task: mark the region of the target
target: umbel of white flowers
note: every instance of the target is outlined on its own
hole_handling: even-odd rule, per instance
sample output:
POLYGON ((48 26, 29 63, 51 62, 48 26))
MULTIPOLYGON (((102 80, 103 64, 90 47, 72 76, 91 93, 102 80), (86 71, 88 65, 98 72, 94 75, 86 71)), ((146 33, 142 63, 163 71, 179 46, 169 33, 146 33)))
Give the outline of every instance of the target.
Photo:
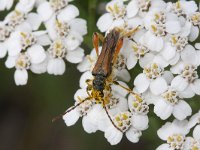
MULTIPOLYGON (((119 82, 125 87, 129 88, 126 83, 132 78, 129 73, 138 64, 143 71, 136 76, 133 83, 133 91, 139 95, 135 98, 131 93, 111 83, 111 88, 108 92, 105 88, 106 97, 110 97, 106 106, 111 117, 117 128, 121 129, 121 132, 114 127, 101 104, 96 104, 93 98, 81 104, 71 111, 63 116, 63 118, 67 126, 74 125, 81 116, 84 130, 88 133, 93 133, 99 130, 103 132, 105 137, 111 145, 118 144, 121 140, 124 133, 128 140, 134 143, 138 142, 141 136, 143 131, 147 129, 149 120, 148 117, 149 107, 154 107, 153 111, 161 120, 166 120, 172 115, 177 119, 172 123, 168 123, 158 130, 158 134, 160 138, 167 141, 167 144, 161 145, 158 150, 195 150, 200 149, 199 142, 199 126, 197 125, 193 132, 194 137, 186 137, 192 127, 188 127, 189 123, 185 119, 192 114, 192 109, 186 100, 200 94, 200 81, 197 69, 200 64, 200 43, 193 44, 199 35, 200 17, 200 13, 197 4, 193 1, 179 1, 175 3, 169 2, 165 2, 161 0, 130 0, 126 1, 118 0, 112 0, 106 4, 106 13, 99 18, 97 25, 100 31, 106 34, 112 29, 117 27, 126 33, 130 33, 133 28, 139 27, 138 31, 124 40, 123 46, 118 57, 117 64, 113 66, 113 73, 110 78, 119 82)), ((95 50, 88 54, 78 66, 78 70, 83 73, 80 79, 80 88, 74 96, 75 101, 75 105, 79 103, 90 95, 87 88, 87 81, 94 78, 91 73, 97 59, 95 50)))
MULTIPOLYGON (((7 57, 5 64, 7 68, 15 68, 14 78, 16 85, 23 85, 27 84, 28 76, 28 70, 36 74, 47 73, 55 75, 60 75, 64 74, 65 70, 65 62, 75 63, 75 64, 79 63, 83 60, 84 54, 84 50, 80 46, 83 40, 83 36, 87 33, 87 28, 85 19, 77 18, 80 12, 76 6, 69 4, 72 0, 61 0, 57 1, 53 0, 45 1, 47 0, 19 0, 14 9, 10 11, 4 19, 5 20, 0 21, 0 58, 7 57), (46 29, 40 30, 40 29, 42 23, 46 29), (34 7, 38 12, 33 12, 34 7)), ((0 11, 6 9, 10 9, 13 4, 13 0, 0 0, 0 11)))
MULTIPOLYGON (((168 122, 158 130, 158 137, 167 142, 156 149, 161 150, 196 150, 200 149, 200 125, 199 127, 200 120, 199 113, 195 114, 189 121, 185 119, 192 115, 192 109, 186 100, 200 94, 200 80, 197 71, 200 64, 200 43, 193 44, 199 36, 200 18, 200 13, 197 4, 193 1, 178 1, 174 3, 161 0, 113 0, 106 4, 106 13, 99 18, 97 25, 100 31, 106 34, 113 28, 117 28, 126 33, 131 33, 132 30, 139 27, 136 33, 126 37, 117 59, 117 63, 113 67, 110 79, 115 80, 125 88, 109 83, 109 89, 105 89, 105 96, 107 99, 106 107, 108 111, 107 113, 101 104, 97 104, 93 98, 83 103, 62 117, 67 126, 74 125, 81 116, 84 130, 88 133, 93 133, 99 130, 103 132, 105 137, 110 144, 114 145, 120 142, 124 134, 128 140, 134 143, 138 142, 143 132, 148 128, 149 121, 148 114, 150 106, 154 107, 153 111, 161 120, 167 120, 172 114, 176 119, 171 123, 168 122), (130 71, 135 68, 136 64, 143 70, 137 75, 134 81, 132 90, 138 96, 133 96, 130 91, 124 90, 130 88, 126 85, 131 79, 130 71), (193 137, 187 136, 191 129, 193 129, 193 137), (107 115, 109 114, 116 127, 113 124, 107 115)), ((83 41, 83 37, 87 32, 86 20, 78 18, 79 10, 73 5, 68 3, 74 0, 19 0, 15 6, 12 0, 0 0, 0 11, 6 10, 10 11, 4 19, 0 23, 0 58, 6 58, 5 64, 7 68, 15 68, 14 78, 16 85, 23 85, 27 84, 28 76, 28 70, 36 74, 47 73, 55 75, 62 75, 65 71, 65 62, 76 63, 79 71, 83 73, 80 79, 80 87, 75 94, 74 99, 76 105, 89 96, 87 80, 94 80, 91 72, 97 60, 97 56, 94 49, 88 56, 84 57, 84 52, 80 45, 83 41), (41 23, 45 28, 40 30, 41 23), (10 10, 12 6, 15 10, 10 10)))

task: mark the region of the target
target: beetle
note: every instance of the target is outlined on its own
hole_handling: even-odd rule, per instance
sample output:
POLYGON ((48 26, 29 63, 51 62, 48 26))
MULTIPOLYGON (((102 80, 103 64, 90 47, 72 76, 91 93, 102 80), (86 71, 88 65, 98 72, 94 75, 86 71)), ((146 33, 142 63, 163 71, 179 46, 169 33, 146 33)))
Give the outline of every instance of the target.
POLYGON ((53 122, 74 109, 80 105, 84 102, 88 100, 95 100, 95 103, 101 103, 106 112, 107 115, 109 119, 115 128, 122 132, 113 121, 110 115, 106 106, 106 100, 104 96, 104 90, 109 89, 111 89, 110 84, 111 83, 119 86, 126 90, 134 95, 136 95, 136 93, 132 92, 132 90, 121 85, 116 81, 110 80, 110 77, 112 73, 112 69, 114 65, 116 62, 118 55, 123 44, 123 41, 124 37, 137 31, 138 28, 134 29, 128 34, 123 34, 121 30, 118 28, 114 28, 104 37, 100 34, 96 32, 93 35, 93 45, 97 54, 98 58, 92 71, 92 74, 94 78, 93 80, 88 79, 86 81, 87 85, 88 83, 87 90, 88 97, 83 100, 80 100, 80 102, 72 107, 62 114, 56 117, 52 120, 53 122), (100 39, 102 43, 102 49, 100 55, 99 52, 99 43, 100 39))

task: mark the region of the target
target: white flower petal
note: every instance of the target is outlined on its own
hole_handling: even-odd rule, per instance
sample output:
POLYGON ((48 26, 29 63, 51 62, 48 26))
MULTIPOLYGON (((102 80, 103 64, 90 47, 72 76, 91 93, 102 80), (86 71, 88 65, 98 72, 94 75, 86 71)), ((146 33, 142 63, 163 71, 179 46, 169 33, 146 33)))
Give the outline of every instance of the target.
POLYGON ((77 47, 77 49, 73 51, 69 51, 66 56, 66 58, 69 62, 74 63, 78 63, 82 61, 84 56, 84 50, 83 49, 79 47, 78 49, 77 47))
POLYGON ((73 5, 68 5, 68 6, 61 10, 57 17, 59 21, 63 22, 67 22, 73 19, 79 15, 79 11, 77 7, 73 5))
POLYGON ((146 43, 142 43, 147 46, 150 50, 159 52, 163 47, 164 46, 164 42, 162 38, 163 37, 158 37, 154 35, 154 34, 149 31, 144 35, 144 42, 146 43))
POLYGON ((163 77, 166 81, 168 85, 170 84, 174 77, 172 73, 169 71, 164 71, 163 77))
POLYGON ((79 18, 74 18, 76 19, 71 20, 69 24, 71 29, 72 30, 73 30, 77 32, 83 36, 83 35, 87 34, 87 24, 86 20, 79 18))
POLYGON ((190 84, 190 86, 194 92, 198 95, 200 95, 200 79, 197 79, 193 82, 195 83, 190 84))
POLYGON ((64 41, 63 42, 65 46, 67 49, 67 50, 71 51, 76 49, 81 44, 82 40, 83 40, 81 36, 74 32, 73 33, 71 32, 64 40, 63 38, 64 41), (79 39, 80 38, 82 39, 79 39))
POLYGON ((178 91, 182 91, 186 89, 188 85, 188 83, 184 78, 179 75, 175 77, 172 81, 171 85, 174 89, 178 91))
POLYGON ((127 59, 126 65, 128 69, 129 70, 133 68, 133 66, 134 68, 137 62, 137 59, 135 55, 129 55, 127 59))
POLYGON ((29 49, 28 47, 27 53, 29 54, 31 63, 36 64, 38 64, 44 61, 46 57, 46 55, 45 51, 43 47, 39 45, 35 45, 31 46, 29 49))
POLYGON ((198 125, 194 128, 193 133, 193 137, 196 139, 194 140, 200 141, 200 125, 198 125))
POLYGON ((80 72, 84 72, 90 70, 91 65, 87 57, 88 56, 84 57, 83 61, 79 64, 78 64, 77 68, 80 72))
POLYGON ((44 2, 38 6, 37 11, 39 15, 40 15, 43 21, 48 21, 46 20, 50 19, 53 14, 54 13, 52 8, 51 7, 49 2, 44 2))
POLYGON ((130 73, 125 69, 121 69, 123 70, 117 70, 116 75, 117 73, 117 79, 121 80, 125 82, 129 82, 131 78, 130 73))
POLYGON ((192 114, 192 110, 188 103, 184 102, 186 101, 180 100, 178 104, 174 106, 173 114, 175 118, 179 119, 177 120, 182 120, 186 118, 186 117, 191 115, 192 114))
POLYGON ((51 44, 51 43, 49 35, 45 34, 43 34, 41 35, 36 37, 37 39, 37 44, 44 46, 47 46, 51 44))
POLYGON ((28 78, 28 74, 27 70, 23 69, 24 70, 19 70, 17 69, 14 74, 14 79, 17 86, 22 85, 26 85, 27 83, 28 78))
POLYGON ((13 56, 15 56, 19 54, 21 50, 22 47, 21 46, 20 39, 12 39, 14 40, 11 39, 9 40, 8 41, 9 44, 7 44, 8 50, 8 55, 13 56))
POLYGON ((98 130, 97 127, 93 122, 93 120, 86 116, 84 116, 82 120, 82 124, 85 132, 90 133, 94 133, 98 130))
POLYGON ((86 71, 88 72, 84 72, 80 78, 79 82, 79 86, 82 88, 87 88, 88 84, 86 82, 87 79, 93 79, 93 77, 90 71, 86 71))
POLYGON ((38 64, 31 64, 30 69, 32 72, 38 74, 45 73, 47 70, 48 59, 45 59, 42 63, 38 64))
POLYGON ((63 116, 63 119, 65 123, 67 126, 71 126, 75 124, 78 120, 79 118, 79 114, 76 108, 71 111, 67 113, 63 116))
POLYGON ((110 27, 112 25, 113 19, 112 15, 109 13, 105 13, 105 14, 101 16, 97 22, 97 26, 100 31, 103 32, 107 31, 110 27))
POLYGON ((196 66, 197 62, 197 59, 200 59, 196 57, 196 51, 193 46, 189 45, 187 45, 183 51, 182 50, 181 57, 184 62, 184 63, 189 64, 191 64, 196 66))
POLYGON ((142 132, 137 130, 132 127, 127 131, 126 132, 126 136, 128 140, 134 143, 140 142, 139 141, 139 140, 142 134, 142 132))
POLYGON ((190 14, 196 12, 198 10, 197 3, 196 5, 195 1, 180 1, 180 4, 183 10, 186 14, 190 14))
POLYGON ((151 64, 152 63, 155 56, 151 53, 147 53, 144 57, 140 58, 139 63, 142 68, 145 68, 143 67, 147 66, 147 64, 151 64))
POLYGON ((163 56, 163 59, 164 57, 167 61, 173 58, 174 56, 175 58, 176 50, 174 46, 173 48, 169 42, 165 44, 163 51, 161 51, 161 55, 163 56))
POLYGON ((171 34, 175 34, 179 32, 181 30, 181 26, 179 22, 177 21, 167 21, 166 24, 166 31, 171 34))
POLYGON ((6 44, 2 43, 0 43, 0 58, 6 57, 5 56, 7 52, 7 49, 6 44))
POLYGON ((47 66, 47 72, 50 74, 56 75, 60 75, 64 74, 65 70, 65 61, 64 63, 63 59, 57 58, 53 59, 50 59, 47 66))
POLYGON ((39 15, 35 13, 29 13, 27 17, 27 20, 30 24, 33 30, 37 30, 40 26, 42 22, 42 21, 39 15))
POLYGON ((185 65, 181 60, 180 62, 176 64, 176 65, 171 67, 170 70, 173 74, 181 74, 182 70, 184 69, 185 65))
POLYGON ((199 28, 196 26, 192 26, 191 28, 191 32, 189 36, 189 41, 192 42, 193 42, 198 38, 199 34, 199 28))
POLYGON ((169 105, 171 104, 166 103, 164 99, 159 99, 161 100, 158 100, 154 107, 154 113, 163 120, 165 120, 171 116, 173 110, 173 106, 169 105))
POLYGON ((200 43, 195 43, 195 48, 199 50, 200 50, 200 43))
MULTIPOLYGON (((181 37, 186 37, 191 33, 192 23, 188 21, 185 22, 185 18, 183 16, 182 18, 184 21, 184 25, 181 30, 179 34, 181 37)), ((179 17, 179 19, 180 19, 180 18, 179 17)))
POLYGON ((80 99, 83 100, 86 99, 88 96, 86 89, 78 89, 74 95, 74 99, 76 102, 80 102, 80 99), (79 98, 81 98, 79 99, 79 98))
POLYGON ((134 0, 130 1, 132 2, 129 2, 126 9, 127 13, 127 17, 129 18, 133 17, 138 13, 139 9, 138 5, 138 1, 134 0))
POLYGON ((160 77, 154 80, 150 83, 150 89, 153 94, 158 95, 166 91, 168 86, 166 80, 162 77, 160 77))
POLYGON ((131 122, 133 127, 139 130, 146 130, 148 127, 149 120, 147 115, 141 115, 133 114, 132 119, 131 117, 131 122))
POLYGON ((111 127, 108 127, 104 134, 104 135, 107 140, 111 145, 115 145, 119 143, 121 140, 123 135, 122 132, 121 132, 114 127, 113 126, 109 126, 111 127))
POLYGON ((190 83, 190 86, 187 87, 184 91, 179 92, 179 97, 182 98, 191 98, 195 96, 195 92, 193 91, 191 87, 190 88, 191 85, 190 83))
POLYGON ((150 82, 147 78, 145 74, 142 73, 140 74, 136 77, 134 81, 134 85, 138 92, 141 93, 145 92, 148 88, 150 83, 150 82))
MULTIPOLYGON (((111 87, 113 91, 118 93, 120 95, 124 97, 128 94, 128 91, 118 85, 112 84, 111 87)), ((128 85, 125 83, 121 81, 118 81, 119 84, 127 88, 128 88, 128 85)))
POLYGON ((163 58, 163 57, 159 55, 156 55, 154 58, 153 62, 157 64, 161 67, 164 68, 168 66, 170 64, 164 59, 163 58))
POLYGON ((163 144, 159 146, 156 150, 174 150, 172 147, 171 149, 169 144, 163 144))
POLYGON ((16 62, 16 57, 18 56, 8 56, 6 61, 5 64, 7 68, 13 68, 14 67, 16 62))
POLYGON ((22 12, 27 13, 33 9, 35 2, 35 0, 20 0, 17 4, 15 8, 17 10, 22 12))

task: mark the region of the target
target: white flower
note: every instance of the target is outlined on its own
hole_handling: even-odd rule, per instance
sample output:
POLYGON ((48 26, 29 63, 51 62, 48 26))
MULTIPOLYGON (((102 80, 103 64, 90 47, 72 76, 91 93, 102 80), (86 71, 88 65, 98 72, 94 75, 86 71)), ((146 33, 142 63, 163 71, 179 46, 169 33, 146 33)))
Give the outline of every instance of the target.
POLYGON ((143 60, 145 55, 149 52, 149 49, 142 45, 142 44, 134 42, 131 40, 127 40, 129 41, 125 41, 124 44, 123 48, 123 52, 126 58, 126 65, 129 70, 133 68, 134 68, 138 61, 140 65, 142 61, 145 61, 143 60))
POLYGON ((12 33, 8 41, 10 43, 7 45, 8 51, 8 55, 11 56, 15 56, 19 54, 22 50, 26 50, 27 48, 35 45, 39 45, 46 46, 50 44, 50 40, 48 38, 48 34, 47 36, 45 31, 43 31, 31 32, 29 28, 29 31, 16 31, 12 33))
POLYGON ((160 51, 161 51, 164 46, 164 41, 165 37, 169 34, 176 34, 180 32, 181 32, 181 22, 179 21, 177 16, 174 16, 174 15, 164 11, 161 9, 155 9, 153 10, 148 12, 144 19, 145 26, 148 30, 144 36, 142 41, 144 45, 148 47, 150 50, 159 52, 160 51), (170 27, 173 26, 173 28, 170 27))
POLYGON ((0 11, 2 11, 6 9, 7 10, 8 10, 12 7, 14 0, 1 0, 0 3, 0 11))
POLYGON ((48 49, 49 60, 48 63, 47 68, 47 72, 50 74, 58 75, 62 75, 65 71, 65 63, 63 59, 65 58, 67 60, 72 63, 78 63, 82 61, 84 54, 84 52, 82 48, 78 47, 72 51, 72 50, 67 49, 63 43, 63 41, 59 39, 57 39, 52 43, 48 49))
MULTIPOLYGON (((94 104, 94 100, 90 99, 92 100, 88 100, 82 103, 73 110, 63 116, 63 118, 67 126, 70 126, 75 124, 80 117, 83 117, 82 122, 83 127, 86 132, 88 133, 92 133, 97 131, 98 130, 103 129, 103 127, 102 125, 109 122, 109 121, 104 109, 102 108, 101 104, 94 104)), ((88 97, 87 93, 85 89, 80 89, 75 93, 74 97, 76 102, 74 103, 76 104, 80 103, 80 102, 88 97)), ((70 109, 69 107, 68 111, 70 109)))
POLYGON ((158 136, 163 140, 167 142, 166 144, 163 144, 159 146, 156 150, 171 150, 182 149, 184 144, 186 134, 190 131, 189 130, 187 127, 187 121, 179 121, 175 120, 171 123, 168 122, 160 128, 157 132, 158 136))
POLYGON ((197 125, 198 124, 200 124, 200 110, 199 112, 193 115, 190 119, 188 123, 188 128, 190 128, 190 129, 197 125))
POLYGON ((141 135, 142 135, 141 131, 136 129, 132 126, 131 119, 132 116, 130 112, 129 111, 125 111, 118 114, 114 117, 114 122, 121 131, 120 131, 114 127, 113 126, 113 125, 108 126, 106 130, 105 131, 104 135, 105 137, 111 145, 115 145, 119 143, 121 140, 123 136, 123 134, 124 132, 128 140, 134 143, 136 143, 138 142, 141 135))
POLYGON ((20 0, 17 4, 15 8, 16 9, 19 11, 26 13, 31 11, 33 8, 35 4, 35 2, 38 0, 20 0))
POLYGON ((127 8, 127 16, 128 18, 135 17, 137 15, 141 16, 139 17, 144 17, 149 10, 158 9, 158 8, 162 9, 166 8, 166 3, 164 1, 160 0, 132 0, 128 3, 127 8))
POLYGON ((150 90, 153 94, 158 95, 166 91, 167 87, 167 83, 163 76, 162 76, 164 72, 163 68, 161 68, 158 64, 154 63, 149 65, 144 68, 143 73, 141 73, 136 77, 134 81, 135 89, 140 93, 144 93, 149 87, 150 89, 150 90))
POLYGON ((8 57, 6 64, 10 68, 15 67, 16 69, 15 74, 14 72, 14 77, 16 85, 23 85, 27 84, 28 76, 28 72, 26 71, 30 69, 30 70, 35 73, 44 73, 46 70, 46 66, 43 65, 44 62, 45 64, 46 55, 44 50, 41 46, 37 45, 35 45, 27 49, 27 52, 23 52, 18 54, 17 55, 8 57))
POLYGON ((48 2, 46 1, 42 3, 40 3, 37 9, 38 14, 40 15, 43 21, 47 21, 48 20, 55 14, 57 15, 59 13, 63 15, 67 18, 71 18, 70 17, 72 13, 70 12, 74 11, 75 8, 77 13, 78 13, 77 7, 76 9, 74 6, 70 5, 68 5, 68 2, 74 1, 72 0, 51 0, 48 2), (61 13, 59 12, 62 11, 61 13))
POLYGON ((106 5, 106 9, 108 13, 106 13, 100 17, 97 23, 97 26, 101 32, 103 32, 108 31, 113 25, 113 27, 116 26, 120 26, 124 24, 124 20, 123 19, 125 16, 126 12, 126 8, 123 2, 124 1, 118 0, 113 0, 106 5))
POLYGON ((128 100, 129 108, 132 114, 133 114, 131 119, 132 123, 132 125, 135 129, 140 130, 142 131, 147 129, 148 128, 148 124, 149 120, 147 114, 149 111, 149 107, 142 97, 138 94, 139 95, 134 95, 130 94, 128 100))
MULTIPOLYGON (((171 70, 173 73, 178 74, 175 78, 174 80, 175 80, 174 84, 175 88, 182 92, 182 97, 190 98, 194 96, 195 94, 200 95, 200 80, 197 73, 197 65, 193 64, 195 63, 191 64, 182 62, 179 62, 176 66, 172 67, 171 70)), ((194 57, 190 57, 190 53, 187 53, 185 56, 185 58, 192 63, 198 61, 195 58, 197 57, 195 56, 197 55, 193 54, 194 57)))
POLYGON ((12 11, 5 17, 4 22, 8 26, 13 28, 13 30, 15 29, 19 30, 23 29, 21 30, 29 30, 24 28, 31 28, 33 30, 37 30, 41 24, 41 19, 38 14, 31 12, 31 13, 20 11, 22 10, 20 10, 15 9, 17 10, 12 11))
MULTIPOLYGON (((65 16, 59 17, 53 16, 50 20, 45 23, 45 25, 47 29, 49 35, 52 40, 60 39, 61 38, 64 42, 67 49, 72 50, 76 49, 80 45, 83 40, 83 36, 87 33, 86 21, 82 19, 78 18, 62 18, 67 16, 65 16)), ((75 15, 74 17, 76 17, 75 15)))
POLYGON ((176 119, 181 120, 185 119, 186 117, 191 115, 192 111, 191 107, 185 101, 181 99, 178 90, 173 87, 174 83, 174 80, 172 80, 171 86, 169 86, 167 90, 162 93, 162 94, 157 97, 156 98, 154 109, 155 114, 161 118, 161 119, 165 120, 171 116, 172 113, 176 119), (164 110, 166 111, 163 111, 164 110))

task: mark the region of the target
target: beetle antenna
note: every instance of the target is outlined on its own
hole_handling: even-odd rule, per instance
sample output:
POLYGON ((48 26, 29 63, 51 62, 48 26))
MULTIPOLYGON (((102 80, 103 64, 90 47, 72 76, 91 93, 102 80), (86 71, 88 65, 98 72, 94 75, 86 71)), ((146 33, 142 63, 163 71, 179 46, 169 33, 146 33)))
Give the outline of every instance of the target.
POLYGON ((103 102, 103 106, 108 117, 111 122, 116 129, 123 133, 123 131, 118 127, 117 126, 114 122, 111 117, 105 104, 104 99, 103 102))
POLYGON ((63 113, 57 116, 52 119, 52 122, 54 122, 60 119, 66 114, 70 112, 80 105, 81 104, 90 99, 88 98, 87 98, 83 100, 77 104, 73 106, 63 113))

